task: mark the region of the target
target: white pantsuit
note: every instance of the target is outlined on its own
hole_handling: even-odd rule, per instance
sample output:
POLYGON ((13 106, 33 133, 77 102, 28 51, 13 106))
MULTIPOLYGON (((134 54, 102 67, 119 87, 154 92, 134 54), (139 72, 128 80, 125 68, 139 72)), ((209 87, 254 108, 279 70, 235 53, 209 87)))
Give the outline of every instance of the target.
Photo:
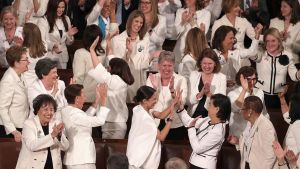
POLYGON ((49 134, 47 135, 44 134, 38 115, 25 121, 24 126, 22 133, 22 147, 19 156, 17 164, 16 169, 29 169, 36 168, 40 169, 44 168, 46 161, 48 153, 48 146, 50 149, 52 159, 53 169, 62 169, 61 150, 66 151, 69 146, 69 142, 63 133, 60 141, 56 138, 52 138, 51 134, 55 124, 59 124, 61 122, 52 118, 48 125, 49 125, 49 134))
POLYGON ((23 128, 23 124, 26 119, 28 118, 29 114, 29 106, 27 96, 27 89, 25 85, 24 79, 22 74, 19 78, 19 76, 13 68, 9 67, 3 76, 0 83, 0 97, 1 95, 0 104, 0 125, 4 125, 6 132, 6 134, 9 134, 16 130, 16 128, 23 128))
POLYGON ((96 154, 95 145, 92 136, 92 127, 95 127, 103 125, 109 112, 109 109, 105 107, 100 107, 99 111, 92 107, 91 107, 85 112, 77 108, 70 106, 66 106, 62 111, 62 120, 65 125, 66 132, 66 136, 67 136, 70 143, 69 149, 65 154, 63 162, 68 168, 79 167, 75 165, 82 165, 90 169, 95 168, 96 158, 96 154), (91 166, 91 168, 88 167, 91 166))

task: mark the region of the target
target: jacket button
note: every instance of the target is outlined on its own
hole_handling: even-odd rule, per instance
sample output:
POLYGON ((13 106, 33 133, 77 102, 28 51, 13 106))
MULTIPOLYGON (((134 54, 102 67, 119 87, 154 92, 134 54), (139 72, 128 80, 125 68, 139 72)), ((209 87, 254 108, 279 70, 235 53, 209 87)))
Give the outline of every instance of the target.
POLYGON ((33 159, 36 160, 38 159, 33 159))

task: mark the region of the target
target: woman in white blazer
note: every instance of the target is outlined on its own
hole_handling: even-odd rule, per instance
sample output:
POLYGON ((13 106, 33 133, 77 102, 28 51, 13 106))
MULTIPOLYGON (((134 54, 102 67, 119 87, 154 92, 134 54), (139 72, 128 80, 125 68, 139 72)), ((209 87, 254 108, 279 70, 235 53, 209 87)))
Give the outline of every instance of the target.
POLYGON ((17 12, 10 6, 6 6, 8 7, 3 8, 0 15, 0 20, 2 24, 1 26, 0 24, 0 67, 9 67, 5 57, 6 55, 6 51, 12 46, 19 45, 17 46, 22 46, 23 39, 22 35, 23 29, 22 27, 17 26, 17 12))
POLYGON ((11 5, 15 8, 14 9, 18 11, 18 25, 23 26, 26 22, 30 22, 38 25, 40 19, 45 15, 47 8, 47 7, 49 0, 14 0, 13 4, 11 5))
MULTIPOLYGON (((147 86, 141 86, 138 90, 134 99, 138 105, 133 108, 133 114, 131 128, 129 133, 126 154, 128 158, 129 164, 134 168, 153 169, 157 169, 159 165, 160 161, 161 153, 161 141, 164 141, 171 127, 173 119, 173 111, 169 116, 165 126, 162 130, 158 130, 153 115, 150 111, 156 103, 157 99, 157 95, 156 90, 151 87, 147 86)), ((171 107, 176 105, 180 97, 176 96, 172 103, 170 103, 171 107)))
POLYGON ((168 0, 159 0, 158 3, 158 8, 159 14, 160 14, 166 18, 166 27, 167 31, 165 36, 166 36, 167 39, 176 40, 176 36, 175 27, 174 22, 175 24, 175 16, 178 9, 181 8, 182 5, 180 0, 174 0, 173 3, 168 0))
POLYGON ((153 52, 162 50, 162 46, 164 42, 166 37, 167 29, 166 17, 158 13, 158 4, 157 0, 140 0, 139 3, 139 10, 142 11, 145 17, 145 22, 147 31, 149 34, 150 43, 149 48, 149 52, 153 52))
POLYGON ((296 64, 300 62, 298 54, 300 51, 300 16, 296 16, 298 15, 296 14, 300 9, 300 5, 298 1, 290 0, 282 0, 281 3, 281 11, 280 16, 271 20, 269 28, 273 27, 278 29, 282 36, 284 49, 293 54, 293 58, 296 64))
POLYGON ((29 60, 28 71, 27 70, 24 74, 25 80, 27 86, 31 86, 31 85, 37 78, 35 71, 35 68, 37 61, 46 57, 47 53, 45 45, 42 40, 40 31, 38 27, 38 26, 32 23, 25 23, 23 29, 23 37, 24 35, 23 47, 26 47, 27 49, 27 55, 29 60))
POLYGON ((280 103, 279 99, 277 95, 278 93, 283 91, 284 87, 286 84, 286 80, 288 73, 292 81, 300 81, 300 70, 297 71, 297 69, 292 58, 292 54, 286 51, 283 46, 280 33, 276 28, 270 28, 265 32, 264 37, 264 45, 262 50, 259 50, 257 58, 254 60, 256 63, 256 67, 258 75, 258 83, 256 83, 256 86, 264 91, 265 97, 264 95, 265 103, 267 108, 280 108, 280 103))
POLYGON ((263 104, 260 98, 256 96, 248 96, 244 101, 241 112, 245 120, 246 120, 250 123, 246 128, 243 133, 239 138, 233 135, 229 135, 228 141, 232 144, 236 145, 236 146, 240 152, 241 156, 241 164, 240 162, 241 169, 271 169, 275 166, 276 157, 273 151, 272 144, 274 140, 277 140, 277 135, 275 130, 270 120, 269 120, 261 113, 263 110, 263 104))
POLYGON ((76 27, 72 27, 69 17, 65 15, 64 11, 65 11, 66 4, 64 0, 51 0, 48 4, 47 12, 44 18, 40 20, 39 25, 39 27, 41 31, 43 40, 47 46, 48 53, 48 57, 59 62, 58 67, 58 68, 62 69, 66 69, 68 60, 69 60, 69 57, 66 45, 68 45, 72 44, 74 40, 74 36, 72 36, 78 32, 76 31, 78 31, 76 27))
POLYGON ((242 134, 245 129, 247 125, 247 121, 243 118, 243 116, 240 112, 245 98, 251 95, 253 95, 259 97, 263 103, 264 107, 262 114, 268 118, 268 114, 264 104, 264 94, 262 90, 258 88, 255 88, 255 84, 257 83, 257 73, 255 69, 249 66, 243 66, 245 67, 241 67, 236 76, 236 80, 235 80, 238 87, 228 93, 228 97, 230 98, 232 111, 229 123, 229 133, 238 137, 242 134))
POLYGON ((240 8, 240 0, 223 0, 223 10, 225 13, 225 15, 219 19, 215 21, 212 27, 211 41, 212 43, 214 36, 215 38, 215 32, 219 27, 223 25, 230 26, 236 29, 237 34, 236 32, 235 39, 236 37, 236 43, 235 47, 243 49, 244 48, 244 39, 246 35, 251 39, 255 39, 255 33, 254 29, 249 21, 245 18, 243 18, 239 17, 241 9, 240 8))
POLYGON ((204 118, 200 118, 198 117, 193 119, 189 116, 185 110, 183 105, 179 106, 182 107, 178 113, 184 124, 188 129, 188 134, 190 143, 193 151, 190 157, 190 169, 216 169, 217 159, 218 153, 225 139, 226 124, 230 117, 231 109, 230 105, 230 101, 228 97, 222 94, 213 94, 211 98, 208 109, 208 117, 204 118))
MULTIPOLYGON (((85 28, 83 35, 82 42, 84 47, 76 50, 74 55, 73 64, 73 78, 76 83, 84 86, 84 91, 86 95, 86 102, 90 102, 90 103, 94 101, 96 96, 95 90, 97 83, 98 82, 88 75, 89 71, 94 68, 93 64, 89 50, 91 46, 97 37, 100 36, 100 28, 96 25, 90 25, 85 28)), ((97 57, 104 67, 106 67, 107 63, 106 59, 107 60, 104 49, 101 46, 102 39, 100 37, 96 48, 97 57)))
POLYGON ((129 66, 134 77, 135 81, 128 89, 127 102, 133 102, 133 97, 135 96, 137 89, 141 86, 146 84, 146 72, 150 65, 152 59, 149 54, 149 43, 150 45, 149 35, 146 30, 145 17, 143 13, 138 10, 134 10, 130 15, 127 21, 126 27, 126 31, 125 31, 119 35, 115 36, 112 40, 112 49, 114 57, 122 58, 122 59, 126 60, 129 66))
POLYGON ((85 112, 81 110, 85 101, 85 95, 83 91, 83 86, 78 84, 73 84, 66 87, 65 91, 65 95, 69 105, 65 107, 62 111, 62 120, 65 125, 66 130, 66 134, 70 143, 69 149, 65 154, 63 162, 67 167, 67 169, 96 169, 96 151, 94 142, 92 136, 92 127, 97 127, 103 125, 110 110, 105 107, 106 103, 107 91, 107 84, 100 84, 96 89, 96 98, 94 102, 90 108, 85 112))
POLYGON ((205 5, 204 1, 192 0, 185 0, 186 6, 186 8, 181 8, 177 10, 176 15, 175 22, 175 26, 177 37, 177 41, 174 50, 176 61, 175 67, 175 71, 179 70, 178 69, 178 65, 184 55, 185 44, 186 40, 186 36, 189 30, 194 27, 197 27, 201 29, 207 34, 210 24, 211 14, 208 10, 204 9, 205 5))
MULTIPOLYGON (((106 117, 106 123, 102 127, 102 139, 124 139, 127 129, 126 123, 128 119, 128 109, 126 103, 127 92, 128 86, 133 84, 134 80, 133 76, 128 65, 126 61, 120 58, 112 58, 109 62, 107 71, 100 61, 97 59, 97 55, 95 51, 95 48, 99 38, 98 37, 90 47, 91 58, 94 68, 89 71, 88 74, 89 76, 99 83, 106 83, 108 86, 108 90, 107 107, 111 110, 110 114, 106 117)), ((108 54, 112 53, 110 47, 110 38, 108 38, 107 51, 108 54)))
POLYGON ((218 58, 215 52, 209 48, 205 48, 197 61, 197 66, 200 70, 191 72, 189 80, 190 86, 190 91, 189 100, 191 105, 190 114, 192 117, 196 117, 200 115, 204 118, 208 116, 208 104, 211 96, 218 93, 222 94, 226 94, 226 80, 226 76, 220 72, 221 66, 219 62, 218 58))
POLYGON ((260 26, 259 24, 255 30, 256 36, 254 40, 253 39, 249 49, 244 49, 234 48, 235 40, 235 36, 237 32, 234 27, 223 25, 218 28, 215 33, 215 37, 213 39, 212 43, 212 47, 217 54, 219 59, 219 61, 222 67, 221 72, 226 75, 227 79, 227 86, 229 91, 233 89, 235 85, 235 80, 236 74, 241 67, 244 66, 250 66, 250 61, 247 59, 250 58, 255 59, 256 57, 257 52, 258 48, 258 39, 260 35, 262 28, 261 24, 260 26))
POLYGON ((22 140, 22 145, 18 160, 17 162, 16 169, 30 169, 34 168, 45 169, 62 169, 61 150, 66 151, 69 146, 69 142, 63 133, 64 128, 64 124, 59 120, 55 119, 54 115, 56 111, 57 105, 54 99, 49 95, 45 94, 41 94, 33 100, 33 105, 35 117, 27 119, 24 123, 23 135, 22 140))
POLYGON ((61 80, 59 80, 59 78, 57 74, 57 62, 54 61, 48 58, 43 58, 45 59, 40 59, 37 63, 35 67, 35 72, 38 79, 37 79, 29 86, 28 87, 28 98, 31 109, 30 113, 30 117, 34 117, 33 116, 32 102, 34 98, 41 94, 48 94, 52 96, 55 100, 58 106, 57 111, 55 115, 57 119, 61 120, 61 111, 63 107, 67 106, 67 101, 64 95, 65 83, 61 80))
MULTIPOLYGON (((187 99, 188 88, 186 80, 184 77, 175 73, 174 72, 175 57, 173 52, 167 51, 162 51, 159 56, 158 61, 158 65, 159 73, 149 75, 146 85, 152 87, 158 91, 157 95, 158 99, 154 106, 151 110, 151 112, 156 119, 160 119, 160 129, 167 122, 166 119, 168 115, 169 110, 168 109, 170 104, 175 96, 176 92, 181 92, 181 100, 182 104, 185 104, 187 99)), ((169 133, 166 139, 169 140, 181 140, 187 137, 187 130, 186 130, 177 114, 174 114, 174 119, 169 133)), ((173 112, 176 112, 178 109, 178 107, 173 108, 173 112)))
POLYGON ((182 75, 183 76, 188 80, 192 71, 194 71, 198 68, 197 67, 196 63, 202 52, 205 48, 208 48, 208 44, 206 40, 205 34, 197 27, 194 27, 187 33, 185 50, 184 51, 184 56, 181 61, 178 68, 178 74, 182 75))
POLYGON ((6 54, 7 61, 10 66, 4 74, 1 80, 0 85, 0 93, 1 97, 0 102, 0 137, 14 137, 15 141, 20 142, 21 140, 21 133, 23 126, 24 121, 28 118, 29 112, 29 106, 27 98, 27 89, 24 81, 23 72, 27 71, 29 62, 28 63, 28 58, 26 54, 26 49, 18 46, 14 46, 9 48, 6 54))

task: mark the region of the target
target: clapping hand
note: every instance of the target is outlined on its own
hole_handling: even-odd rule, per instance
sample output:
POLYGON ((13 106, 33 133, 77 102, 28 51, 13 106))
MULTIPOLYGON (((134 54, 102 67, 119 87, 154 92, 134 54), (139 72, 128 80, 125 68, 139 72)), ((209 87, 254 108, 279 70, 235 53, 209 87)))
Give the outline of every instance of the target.
POLYGON ((281 91, 281 92, 278 93, 278 97, 281 98, 285 97, 285 93, 286 94, 288 89, 288 85, 285 85, 285 87, 284 85, 281 91))
POLYGON ((249 89, 249 87, 247 78, 245 78, 243 74, 241 74, 240 79, 241 85, 243 89, 243 90, 248 91, 249 89))
POLYGON ((158 80, 156 76, 155 75, 155 74, 150 73, 149 76, 149 78, 154 89, 157 90, 158 86, 158 80))
POLYGON ((69 35, 67 36, 72 36, 76 34, 78 31, 77 27, 73 27, 73 24, 69 29, 67 33, 69 35))
POLYGON ((106 83, 102 83, 98 85, 97 88, 97 94, 100 100, 99 101, 101 106, 106 106, 107 99, 107 95, 108 87, 106 83))
POLYGON ((91 53, 92 52, 95 52, 95 49, 99 41, 99 36, 97 36, 97 37, 92 44, 89 49, 91 53))
POLYGON ((229 135, 227 139, 227 140, 230 144, 235 145, 239 144, 239 140, 238 137, 237 137, 234 135, 229 135))
POLYGON ((195 119, 194 117, 193 119, 189 124, 188 128, 193 127, 194 127, 196 123, 199 118, 202 118, 201 114, 199 117, 198 115, 195 119))
POLYGON ((257 25, 254 30, 255 30, 255 39, 259 40, 260 34, 262 33, 263 27, 260 23, 258 24, 257 25))
POLYGON ((57 125, 56 124, 53 126, 51 135, 53 139, 54 138, 60 136, 64 128, 64 124, 62 122, 57 125))
POLYGON ((205 83, 203 87, 204 94, 207 96, 210 96, 211 95, 211 91, 210 90, 211 84, 209 83, 205 83))

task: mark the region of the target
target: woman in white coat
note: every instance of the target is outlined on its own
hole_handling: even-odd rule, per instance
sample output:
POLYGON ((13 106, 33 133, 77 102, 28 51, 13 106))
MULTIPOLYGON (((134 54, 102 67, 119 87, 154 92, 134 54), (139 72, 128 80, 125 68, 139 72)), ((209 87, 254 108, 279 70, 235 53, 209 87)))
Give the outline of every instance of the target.
POLYGON ((196 27, 200 28, 203 31, 207 34, 210 24, 211 14, 208 10, 204 9, 205 5, 205 1, 193 0, 185 0, 186 6, 186 8, 177 9, 175 21, 175 26, 177 37, 177 41, 174 50, 176 62, 175 67, 175 71, 179 70, 178 69, 178 65, 184 55, 185 44, 186 40, 185 41, 188 32, 191 28, 196 27))
POLYGON ((122 58, 122 59, 126 60, 129 66, 134 77, 135 81, 128 89, 127 102, 133 102, 133 97, 135 96, 137 89, 141 86, 146 84, 146 71, 149 67, 152 59, 149 54, 149 45, 150 43, 149 36, 146 29, 145 17, 143 13, 138 10, 134 10, 130 15, 127 21, 126 27, 126 31, 125 31, 119 35, 115 36, 112 40, 112 45, 113 53, 114 57, 122 58))
MULTIPOLYGON (((128 143, 126 153, 130 165, 137 168, 150 169, 157 169, 159 165, 160 161, 161 153, 161 141, 164 141, 171 127, 171 124, 173 120, 173 111, 169 116, 165 126, 162 130, 158 130, 153 115, 149 110, 153 108, 156 103, 157 99, 157 95, 156 90, 151 87, 147 86, 141 86, 138 90, 134 99, 139 105, 133 108, 133 112, 132 123, 128 138, 128 143)), ((177 95, 171 104, 171 106, 175 106, 180 98, 180 95, 177 95)))
POLYGON ((61 119, 61 112, 62 108, 66 106, 67 104, 64 94, 65 85, 63 81, 59 79, 58 75, 57 74, 57 62, 54 61, 48 58, 43 58, 45 59, 40 59, 37 63, 35 67, 35 71, 36 75, 38 78, 29 86, 28 87, 28 98, 31 109, 30 113, 30 117, 34 116, 33 115, 32 102, 34 98, 41 94, 48 94, 52 96, 58 104, 57 111, 55 115, 57 119, 61 119))
POLYGON ((12 46, 22 46, 23 40, 22 36, 23 28, 18 26, 17 25, 17 12, 10 6, 6 6, 8 7, 3 8, 0 15, 0 23, 1 21, 0 30, 0 67, 9 67, 5 57, 6 55, 6 51, 12 46))
POLYGON ((139 10, 142 11, 145 17, 145 23, 147 31, 148 32, 150 36, 149 37, 150 41, 149 52, 153 52, 157 51, 162 50, 162 46, 165 40, 167 31, 166 20, 165 16, 159 14, 158 11, 158 4, 157 0, 140 0, 139 5, 139 10))
POLYGON ((296 64, 300 62, 298 54, 300 51, 300 16, 298 16, 297 11, 298 13, 300 9, 300 5, 298 1, 294 0, 282 0, 281 3, 281 9, 280 7, 281 12, 280 16, 271 20, 269 28, 270 27, 277 28, 281 34, 283 39, 283 45, 285 49, 289 52, 293 54, 293 58, 296 64))
MULTIPOLYGON (((133 76, 128 65, 126 61, 120 58, 112 58, 109 62, 107 71, 101 62, 97 59, 97 55, 95 51, 95 47, 99 39, 98 37, 90 47, 91 59, 93 64, 93 68, 88 73, 89 76, 99 83, 106 83, 108 86, 108 91, 107 106, 112 112, 107 116, 106 123, 101 127, 102 131, 102 139, 124 139, 127 130, 128 110, 126 103, 127 92, 128 86, 133 84, 134 80, 133 76)), ((110 36, 107 39, 107 54, 111 54, 110 43, 110 36)))
POLYGON ((1 80, 0 85, 0 93, 1 97, 0 102, 0 137, 7 137, 14 138, 16 142, 20 142, 22 137, 21 133, 23 126, 24 121, 28 118, 29 112, 29 106, 27 98, 27 87, 25 84, 23 74, 28 68, 28 58, 26 54, 26 49, 18 46, 14 46, 9 48, 6 54, 7 61, 10 66, 4 74, 1 80))
POLYGON ((223 0, 223 4, 222 6, 223 10, 225 13, 225 15, 219 19, 215 21, 212 28, 211 41, 212 42, 215 35, 216 37, 215 32, 219 27, 223 25, 230 26, 234 28, 235 28, 237 33, 235 35, 236 40, 236 44, 235 47, 240 49, 241 48, 245 48, 244 45, 244 41, 246 34, 251 40, 255 39, 255 33, 254 29, 249 21, 245 18, 243 18, 239 17, 241 12, 240 5, 240 0, 223 0))
POLYGON ((231 134, 228 138, 229 143, 235 145, 240 152, 241 156, 241 161, 240 165, 241 169, 271 169, 275 166, 276 157, 273 151, 272 144, 274 140, 277 140, 277 135, 272 123, 261 113, 263 110, 263 104, 260 98, 256 96, 248 96, 244 101, 241 112, 245 120, 246 120, 250 123, 239 138, 231 134))
POLYGON ((100 84, 96 89, 96 97, 95 101, 89 109, 85 112, 81 110, 85 101, 85 95, 83 91, 83 86, 78 84, 73 84, 66 87, 65 91, 65 95, 69 105, 65 107, 62 111, 62 120, 65 125, 66 130, 66 134, 70 143, 69 149, 65 154, 63 162, 67 167, 67 169, 96 169, 96 151, 94 143, 92 136, 92 127, 95 127, 103 125, 109 112, 109 109, 105 107, 106 103, 107 91, 107 84, 100 84))
POLYGON ((64 0, 53 0, 49 1, 46 14, 44 18, 40 20, 39 27, 41 31, 43 40, 47 46, 48 53, 48 57, 59 62, 58 68, 63 69, 67 69, 67 63, 69 59, 68 53, 66 45, 69 45, 73 43, 74 39, 73 35, 77 33, 77 28, 71 25, 69 17, 65 15, 65 10, 66 4, 64 0))
POLYGON ((35 115, 34 117, 26 120, 24 124, 22 142, 22 147, 19 156, 17 164, 16 169, 27 169, 31 168, 48 169, 62 169, 61 150, 66 151, 69 146, 69 142, 63 133, 64 128, 64 124, 59 120, 55 119, 54 115, 56 111, 57 105, 54 99, 49 95, 45 94, 41 94, 34 99, 33 102, 34 113, 35 115))
POLYGON ((190 86, 190 92, 189 99, 191 106, 190 114, 192 117, 196 117, 200 115, 204 118, 208 116, 208 104, 212 95, 218 93, 226 95, 226 84, 224 83, 226 80, 226 76, 220 72, 221 66, 219 62, 218 58, 215 52, 209 48, 205 48, 202 52, 197 62, 197 66, 200 70, 191 72, 189 80, 190 86))
POLYGON ((208 117, 204 118, 199 118, 199 116, 193 119, 189 116, 185 110, 183 104, 178 112, 178 113, 184 124, 188 129, 188 134, 190 143, 193 151, 190 157, 190 169, 216 169, 217 159, 218 153, 225 139, 226 124, 230 117, 231 109, 230 105, 230 101, 228 97, 222 94, 216 94, 211 96, 208 108, 208 117))
POLYGON ((259 37, 262 29, 262 27, 259 23, 255 30, 256 36, 255 34, 255 39, 253 40, 249 49, 243 49, 235 48, 234 45, 236 43, 235 38, 237 32, 236 29, 230 26, 223 25, 218 28, 215 33, 215 37, 213 39, 212 43, 212 47, 217 54, 219 59, 219 61, 222 67, 221 72, 226 75, 227 79, 227 86, 229 90, 233 89, 235 85, 235 80, 236 74, 241 67, 244 66, 250 66, 250 62, 248 58, 256 59, 256 53, 257 55, 258 45, 259 41, 258 40, 259 37))

